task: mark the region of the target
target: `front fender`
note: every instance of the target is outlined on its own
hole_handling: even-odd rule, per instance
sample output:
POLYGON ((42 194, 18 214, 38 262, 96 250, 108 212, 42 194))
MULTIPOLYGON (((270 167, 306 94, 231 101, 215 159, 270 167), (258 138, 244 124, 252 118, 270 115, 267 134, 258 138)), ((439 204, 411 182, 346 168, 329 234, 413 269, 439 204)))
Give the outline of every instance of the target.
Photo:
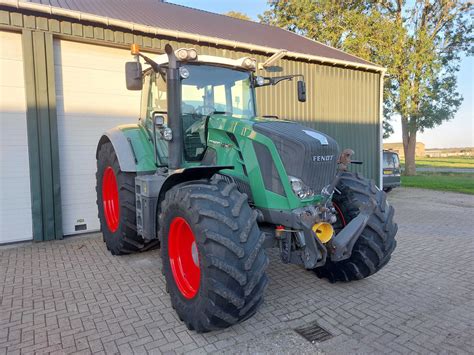
POLYGON ((162 202, 166 196, 166 192, 173 187, 182 183, 192 181, 203 179, 209 179, 215 174, 223 169, 232 169, 232 166, 197 166, 175 170, 170 175, 155 173, 157 174, 146 174, 138 175, 135 179, 135 183, 137 187, 137 198, 141 202, 136 206, 142 206, 139 208, 137 207, 137 231, 146 240, 154 239, 158 237, 156 233, 157 229, 157 216, 162 202))
POLYGON ((209 179, 215 174, 222 170, 228 169, 233 171, 234 167, 232 166, 193 166, 195 167, 190 167, 176 170, 166 178, 162 185, 160 189, 159 196, 159 202, 161 202, 165 197, 166 192, 172 187, 185 182, 202 179, 209 179))
POLYGON ((113 145, 120 167, 123 172, 154 172, 156 169, 155 159, 153 151, 153 145, 151 140, 144 128, 136 124, 115 127, 105 132, 99 141, 96 154, 96 158, 102 144, 109 142, 113 145))

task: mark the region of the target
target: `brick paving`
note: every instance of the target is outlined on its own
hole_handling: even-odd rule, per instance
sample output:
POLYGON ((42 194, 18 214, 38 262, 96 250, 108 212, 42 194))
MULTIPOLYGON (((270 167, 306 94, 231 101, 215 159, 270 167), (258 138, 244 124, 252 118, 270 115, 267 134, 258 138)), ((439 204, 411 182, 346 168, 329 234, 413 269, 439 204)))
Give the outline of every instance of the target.
POLYGON ((165 352, 188 353, 335 353, 474 353, 474 196, 401 188, 393 191, 389 197, 396 209, 396 219, 399 224, 398 245, 390 263, 379 273, 362 281, 345 284, 331 284, 298 267, 280 263, 276 252, 270 252, 271 262, 268 272, 270 280, 264 305, 254 317, 230 329, 204 334, 191 332, 180 322, 170 304, 160 267, 159 250, 137 255, 114 257, 108 253, 99 234, 69 238, 62 241, 20 244, 0 247, 0 354, 33 353, 158 353, 165 352), (315 320, 334 336, 329 340, 312 344, 295 333, 292 329, 315 320))

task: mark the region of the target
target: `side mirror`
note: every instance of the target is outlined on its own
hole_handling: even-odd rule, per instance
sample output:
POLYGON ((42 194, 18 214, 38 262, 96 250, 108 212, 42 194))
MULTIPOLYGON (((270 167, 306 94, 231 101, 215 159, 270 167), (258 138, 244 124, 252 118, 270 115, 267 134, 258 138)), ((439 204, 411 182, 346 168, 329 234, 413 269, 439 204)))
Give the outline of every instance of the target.
POLYGON ((300 79, 297 83, 298 99, 299 102, 306 102, 306 91, 305 82, 301 80, 300 79))
POLYGON ((136 61, 132 61, 134 62, 126 62, 125 64, 126 80, 126 86, 128 90, 142 90, 143 83, 142 80, 142 70, 141 63, 136 61))

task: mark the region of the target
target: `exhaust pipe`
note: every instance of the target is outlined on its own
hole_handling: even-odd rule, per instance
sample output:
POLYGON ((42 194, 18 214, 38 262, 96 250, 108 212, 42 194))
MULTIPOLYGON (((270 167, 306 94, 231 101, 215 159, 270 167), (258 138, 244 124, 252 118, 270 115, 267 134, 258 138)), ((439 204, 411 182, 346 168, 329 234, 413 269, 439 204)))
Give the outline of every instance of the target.
POLYGON ((172 132, 172 138, 168 143, 168 166, 170 170, 176 170, 182 168, 184 147, 183 134, 183 126, 181 118, 181 99, 180 80, 178 62, 173 49, 171 45, 166 44, 165 51, 168 56, 168 68, 166 69, 167 79, 167 94, 168 116, 168 126, 172 132))

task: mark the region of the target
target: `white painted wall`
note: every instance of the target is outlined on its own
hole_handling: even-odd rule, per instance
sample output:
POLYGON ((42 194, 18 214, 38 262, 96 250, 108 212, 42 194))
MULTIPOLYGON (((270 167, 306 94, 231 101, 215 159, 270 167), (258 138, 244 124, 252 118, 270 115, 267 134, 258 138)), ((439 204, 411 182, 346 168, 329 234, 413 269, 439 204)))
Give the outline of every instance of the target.
POLYGON ((21 35, 17 33, 4 32, 0 31, 0 244, 5 243, 32 239, 32 218, 28 146, 26 116, 26 106, 21 35))

